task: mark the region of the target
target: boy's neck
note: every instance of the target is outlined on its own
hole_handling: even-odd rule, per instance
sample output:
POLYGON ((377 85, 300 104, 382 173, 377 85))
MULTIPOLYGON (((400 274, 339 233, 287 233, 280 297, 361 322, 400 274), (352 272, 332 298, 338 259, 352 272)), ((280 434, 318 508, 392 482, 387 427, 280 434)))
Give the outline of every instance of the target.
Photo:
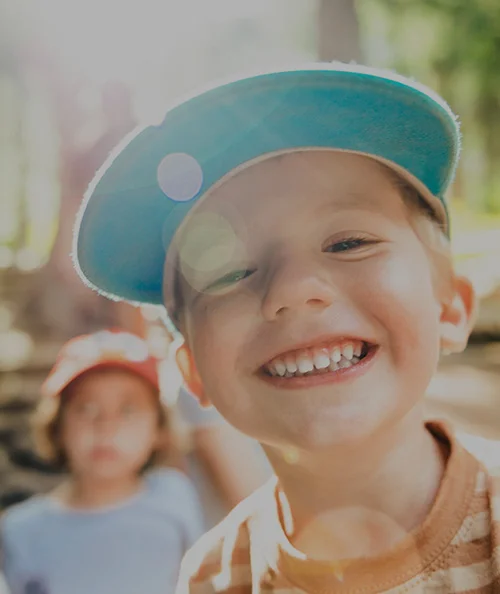
POLYGON ((311 557, 330 559, 353 557, 375 556, 390 548, 423 522, 433 504, 444 472, 446 455, 426 428, 420 410, 414 410, 394 428, 366 443, 318 454, 300 452, 293 463, 288 462, 273 448, 265 448, 278 477, 283 499, 285 522, 285 529, 290 539, 302 552, 311 557))
POLYGON ((74 476, 59 490, 58 497, 69 507, 77 509, 95 509, 121 503, 139 492, 142 486, 142 479, 136 475, 118 480, 114 479, 105 479, 97 480, 93 478, 74 476))

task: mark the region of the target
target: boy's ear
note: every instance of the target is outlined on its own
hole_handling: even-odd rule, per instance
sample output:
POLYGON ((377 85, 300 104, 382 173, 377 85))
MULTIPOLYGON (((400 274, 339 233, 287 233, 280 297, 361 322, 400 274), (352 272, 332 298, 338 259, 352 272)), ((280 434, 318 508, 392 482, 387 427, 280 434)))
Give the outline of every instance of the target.
POLYGON ((189 391, 197 398, 201 406, 206 407, 210 406, 211 404, 206 395, 194 361, 193 354, 185 342, 176 350, 176 362, 183 377, 184 382, 189 391))
POLYGON ((453 280, 453 287, 451 299, 443 306, 440 319, 441 331, 441 350, 456 353, 463 351, 467 345, 468 339, 474 323, 477 305, 477 301, 474 289, 471 282, 466 277, 455 277, 453 280))

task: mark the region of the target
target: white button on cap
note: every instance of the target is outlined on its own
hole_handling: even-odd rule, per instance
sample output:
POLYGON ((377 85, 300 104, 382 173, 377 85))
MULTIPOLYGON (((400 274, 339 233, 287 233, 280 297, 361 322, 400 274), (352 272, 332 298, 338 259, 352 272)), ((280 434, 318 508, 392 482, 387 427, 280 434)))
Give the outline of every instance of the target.
POLYGON ((195 158, 185 153, 172 153, 163 158, 158 167, 157 172, 157 178, 159 186, 165 195, 173 201, 181 202, 190 200, 197 195, 201 188, 203 181, 203 172, 201 166, 195 158))

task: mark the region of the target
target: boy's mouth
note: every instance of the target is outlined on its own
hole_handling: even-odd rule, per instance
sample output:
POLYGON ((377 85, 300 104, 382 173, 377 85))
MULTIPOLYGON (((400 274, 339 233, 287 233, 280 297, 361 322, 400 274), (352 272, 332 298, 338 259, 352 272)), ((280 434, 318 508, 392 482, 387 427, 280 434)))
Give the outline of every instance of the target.
POLYGON ((271 377, 292 378, 322 375, 354 367, 376 348, 376 346, 363 341, 352 339, 345 339, 340 342, 330 343, 305 349, 294 350, 282 354, 274 358, 263 366, 263 373, 271 377))

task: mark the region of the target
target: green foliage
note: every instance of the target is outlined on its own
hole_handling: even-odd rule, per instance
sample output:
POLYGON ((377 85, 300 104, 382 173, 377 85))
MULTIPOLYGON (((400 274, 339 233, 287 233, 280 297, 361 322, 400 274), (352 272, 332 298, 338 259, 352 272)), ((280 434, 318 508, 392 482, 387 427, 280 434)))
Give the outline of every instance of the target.
POLYGON ((497 165, 500 161, 500 1, 496 0, 366 0, 360 4, 362 14, 364 8, 377 6, 387 20, 393 56, 389 65, 422 79, 439 90, 461 116, 464 139, 465 156, 479 148, 483 155, 483 164, 474 188, 470 191, 471 199, 480 210, 491 212, 500 212, 500 171, 497 165))

